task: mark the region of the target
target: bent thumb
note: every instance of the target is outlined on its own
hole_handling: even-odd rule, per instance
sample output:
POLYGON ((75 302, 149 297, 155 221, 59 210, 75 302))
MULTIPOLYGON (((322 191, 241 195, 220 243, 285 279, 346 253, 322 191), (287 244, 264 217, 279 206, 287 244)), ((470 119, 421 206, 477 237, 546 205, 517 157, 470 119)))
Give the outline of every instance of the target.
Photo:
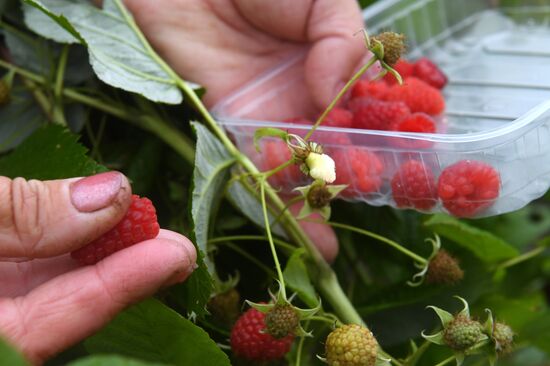
POLYGON ((126 213, 131 201, 131 188, 126 178, 119 172, 107 172, 88 177, 46 181, 28 180, 21 178, 10 179, 0 176, 0 257, 16 257, 39 258, 55 256, 72 251, 92 241, 116 225, 126 213))

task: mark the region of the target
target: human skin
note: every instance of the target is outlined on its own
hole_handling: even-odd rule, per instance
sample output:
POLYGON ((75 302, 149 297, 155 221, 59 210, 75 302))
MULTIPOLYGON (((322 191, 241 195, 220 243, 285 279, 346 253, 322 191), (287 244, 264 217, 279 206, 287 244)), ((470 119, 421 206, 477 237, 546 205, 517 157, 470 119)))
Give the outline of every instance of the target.
POLYGON ((68 253, 95 239, 116 224, 124 215, 131 201, 131 188, 126 178, 118 172, 110 172, 78 182, 79 178, 50 181, 27 181, 21 178, 11 179, 0 177, 0 334, 21 351, 31 361, 38 364, 98 330, 127 306, 151 295, 160 288, 185 280, 195 267, 196 253, 191 241, 177 233, 163 229, 155 239, 145 241, 116 253, 93 266, 80 267, 68 253))
MULTIPOLYGON (((160 288, 185 280, 195 267, 196 254, 193 246, 184 236, 163 229, 157 238, 143 242, 116 253, 93 266, 80 267, 66 254, 84 245, 108 230, 120 220, 130 203, 131 189, 126 179, 120 175, 120 188, 109 198, 71 200, 71 187, 78 179, 43 182, 0 178, 0 333, 36 365, 97 331, 127 306, 152 294, 160 288)), ((304 85, 295 92, 308 91, 308 107, 324 108, 353 73, 365 55, 362 41, 353 35, 362 25, 361 15, 355 0, 287 0, 273 1, 251 0, 125 0, 126 4, 147 38, 163 58, 183 77, 206 87, 205 103, 210 107, 230 93, 298 52, 307 52, 304 68, 304 85)), ((316 223, 301 223, 327 261, 332 261, 338 253, 338 242, 330 226, 316 223)), ((281 102, 295 98, 291 90, 281 102)), ((300 207, 291 207, 292 212, 298 212, 300 207)), ((292 111, 298 115, 304 111, 297 109, 292 111)))
MULTIPOLYGON (((304 100, 304 90, 308 95, 302 109, 293 107, 287 117, 299 116, 311 109, 312 104, 317 111, 324 109, 366 58, 363 38, 353 36, 364 26, 358 5, 355 0, 282 0, 276 1, 254 0, 125 0, 125 4, 132 13, 137 23, 149 41, 164 60, 182 77, 206 87, 205 102, 207 106, 214 106, 218 101, 264 72, 275 67, 292 55, 303 50, 307 52, 303 71, 305 84, 278 96, 276 109, 285 109, 296 99, 304 100)), ((326 225, 301 222, 302 226, 329 262, 333 261, 338 252, 338 242, 334 231, 326 225)), ((273 111, 261 111, 268 117, 273 116, 273 111)), ((265 116, 260 115, 254 116, 260 119, 265 116)))

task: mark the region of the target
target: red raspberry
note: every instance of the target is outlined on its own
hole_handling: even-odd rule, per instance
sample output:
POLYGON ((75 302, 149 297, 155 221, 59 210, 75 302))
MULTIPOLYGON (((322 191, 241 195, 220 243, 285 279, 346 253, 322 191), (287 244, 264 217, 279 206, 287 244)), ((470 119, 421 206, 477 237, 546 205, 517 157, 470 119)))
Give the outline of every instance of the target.
POLYGON ((469 217, 474 216, 494 203, 499 194, 500 186, 500 177, 496 169, 484 162, 472 160, 462 160, 444 169, 439 178, 438 185, 438 194, 447 210, 452 214, 459 217, 469 217))
POLYGON ((405 103, 410 108, 411 112, 423 112, 432 115, 438 115, 442 113, 445 107, 445 101, 439 90, 419 79, 414 77, 410 77, 405 80, 404 85, 396 85, 392 86, 386 95, 386 100, 391 101, 400 101, 405 103))
POLYGON ((436 204, 437 198, 437 192, 435 178, 431 169, 419 161, 413 160, 409 160, 402 165, 392 178, 391 183, 393 198, 399 207, 414 207, 423 210, 429 210, 436 204))
POLYGON ((432 86, 438 89, 443 89, 448 81, 447 76, 443 73, 441 69, 430 60, 426 58, 420 58, 414 65, 414 76, 422 80, 432 86))
POLYGON ((86 246, 72 252, 71 256, 80 263, 84 265, 91 265, 116 252, 140 242, 154 238, 158 235, 160 229, 157 220, 156 211, 151 201, 146 197, 141 198, 137 195, 133 195, 131 204, 126 214, 120 222, 112 229, 97 239, 86 246))
POLYGON ((346 190, 342 192, 342 196, 353 197, 353 189, 361 193, 370 193, 378 190, 382 183, 382 173, 384 169, 384 165, 377 155, 367 150, 352 146, 336 150, 332 155, 336 165, 336 179, 334 184, 348 184, 349 186, 346 190))
POLYGON ((410 115, 399 121, 392 126, 392 130, 404 132, 430 133, 435 133, 436 129, 435 122, 429 115, 422 113, 415 113, 410 115))
POLYGON ((351 128, 353 120, 353 114, 346 109, 342 108, 333 108, 321 123, 321 126, 341 127, 346 128, 351 128))
POLYGON ((359 80, 352 89, 351 94, 351 98, 366 97, 371 97, 377 99, 383 99, 389 88, 387 84, 383 82, 372 82, 368 80, 359 80))
MULTIPOLYGON (((404 79, 410 76, 413 76, 414 70, 414 64, 402 59, 396 63, 393 67, 400 75, 404 79)), ((398 83, 396 78, 390 73, 387 73, 383 79, 389 85, 393 85, 398 83)))
MULTIPOLYGON (((414 113, 396 123, 392 126, 392 130, 403 132, 428 133, 436 133, 436 127, 435 122, 429 115, 422 113, 414 113)), ((400 138, 397 142, 397 145, 406 148, 427 148, 433 145, 431 141, 400 138)))
POLYGON ((244 313, 237 321, 232 329, 230 339, 232 350, 236 356, 252 361, 261 362, 276 360, 284 357, 290 351, 291 345, 295 336, 291 334, 281 339, 276 339, 265 331, 266 327, 265 322, 265 314, 253 308, 251 308, 244 313))
MULTIPOLYGON (((279 166, 292 158, 292 154, 284 141, 280 140, 263 140, 261 147, 261 154, 262 160, 260 164, 262 170, 267 171, 275 168, 279 166)), ((273 185, 276 188, 287 188, 300 181, 302 174, 297 166, 294 164, 276 173, 269 178, 269 183, 273 185)))
POLYGON ((354 113, 353 127, 362 129, 381 130, 390 130, 392 125, 410 114, 409 108, 403 102, 387 102, 365 97, 360 97, 350 101, 350 110, 354 113))

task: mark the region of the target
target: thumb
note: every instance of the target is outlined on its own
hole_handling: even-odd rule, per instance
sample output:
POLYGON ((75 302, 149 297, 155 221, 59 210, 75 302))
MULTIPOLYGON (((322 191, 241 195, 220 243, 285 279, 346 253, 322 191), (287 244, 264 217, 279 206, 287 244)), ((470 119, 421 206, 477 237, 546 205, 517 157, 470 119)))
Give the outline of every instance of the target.
POLYGON ((39 258, 55 256, 72 251, 92 241, 116 225, 126 213, 131 201, 131 188, 126 178, 119 172, 108 172, 88 177, 49 181, 27 180, 20 178, 10 179, 0 176, 0 257, 16 257, 39 258))
POLYGON ((364 26, 360 10, 357 1, 349 0, 340 1, 326 0, 319 0, 313 3, 308 29, 308 39, 313 45, 308 54, 305 65, 305 81, 318 108, 324 109, 331 101, 337 93, 351 77, 360 61, 367 53, 361 36, 354 37, 355 33, 364 26))

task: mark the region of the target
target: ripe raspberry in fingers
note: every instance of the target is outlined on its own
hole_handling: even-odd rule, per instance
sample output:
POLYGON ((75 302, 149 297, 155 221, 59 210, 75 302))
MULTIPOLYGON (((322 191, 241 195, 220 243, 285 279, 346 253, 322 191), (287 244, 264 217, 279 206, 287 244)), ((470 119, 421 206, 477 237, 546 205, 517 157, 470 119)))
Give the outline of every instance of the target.
POLYGON ((443 89, 448 81, 447 77, 439 67, 427 58, 420 58, 414 65, 414 76, 424 81, 430 85, 438 89, 443 89))
POLYGON ((291 334, 281 339, 276 339, 266 332, 265 314, 253 308, 249 308, 237 321, 231 331, 230 341, 232 350, 235 355, 250 361, 262 362, 275 360, 283 358, 289 352, 295 335, 291 334))
POLYGON ((409 109, 403 102, 386 102, 366 97, 362 97, 351 100, 349 104, 350 109, 354 115, 353 120, 353 127, 357 128, 375 130, 390 130, 392 125, 411 114, 409 109))
POLYGON ((155 238, 158 234, 160 229, 157 219, 155 208, 152 203, 148 198, 133 195, 131 204, 126 214, 120 222, 112 229, 88 245, 72 252, 71 256, 80 263, 84 265, 91 265, 116 252, 123 249, 143 241, 155 238))
POLYGON ((444 207, 452 214, 459 217, 470 217, 474 216, 492 205, 499 196, 500 186, 500 177, 496 169, 484 162, 472 160, 462 160, 444 169, 439 178, 438 185, 438 194, 443 203, 444 207))
POLYGON ((403 85, 394 85, 388 92, 385 99, 388 101, 400 101, 405 103, 413 113, 418 112, 423 112, 432 115, 439 115, 444 111, 445 105, 444 99, 440 91, 421 80, 415 77, 410 77, 405 80, 403 85))
POLYGON ((402 165, 392 178, 391 185, 393 198, 399 207, 412 207, 423 210, 429 210, 437 203, 437 191, 435 178, 431 169, 421 162, 416 160, 409 160, 402 165))

